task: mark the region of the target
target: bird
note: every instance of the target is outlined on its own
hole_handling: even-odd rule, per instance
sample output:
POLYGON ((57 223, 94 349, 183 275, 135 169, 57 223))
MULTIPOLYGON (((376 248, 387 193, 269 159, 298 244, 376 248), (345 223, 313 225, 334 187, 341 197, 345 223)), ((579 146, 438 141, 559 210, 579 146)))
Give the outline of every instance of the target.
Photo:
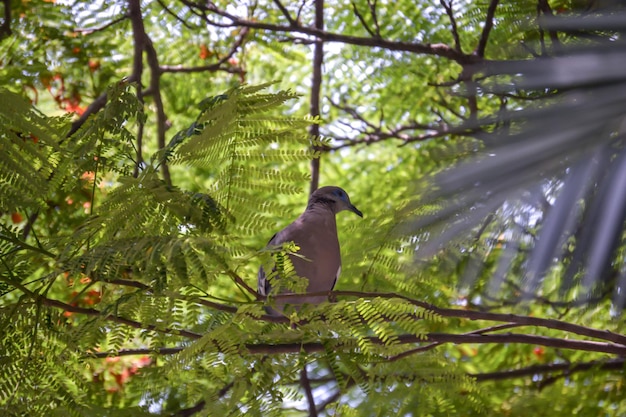
MULTIPOLYGON (((335 215, 341 211, 348 210, 363 218, 363 213, 352 204, 348 195, 342 188, 335 186, 325 186, 316 190, 311 194, 306 209, 296 220, 274 235, 269 241, 267 247, 275 247, 287 242, 294 242, 299 248, 296 254, 288 255, 294 267, 296 275, 308 280, 305 293, 315 293, 330 292, 334 287, 341 271, 341 259, 335 215)), ((304 294, 291 297, 285 297, 276 301, 276 309, 266 308, 267 313, 274 316, 281 316, 285 305, 319 304, 329 298, 323 295, 308 296, 304 294)), ((270 294, 271 284, 262 266, 258 270, 258 293, 265 298, 270 294)), ((271 280, 281 278, 277 276, 271 280)))

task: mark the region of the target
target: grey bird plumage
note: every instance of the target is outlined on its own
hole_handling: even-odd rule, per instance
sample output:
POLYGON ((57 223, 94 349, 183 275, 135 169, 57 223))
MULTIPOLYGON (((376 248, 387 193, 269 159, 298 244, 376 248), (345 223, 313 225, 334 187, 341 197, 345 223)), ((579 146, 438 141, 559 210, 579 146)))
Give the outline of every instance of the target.
MULTIPOLYGON (((340 211, 349 210, 362 217, 362 213, 351 203, 348 195, 343 189, 333 186, 327 186, 318 189, 311 195, 306 209, 295 221, 274 235, 268 243, 268 247, 277 246, 283 243, 292 241, 300 248, 296 255, 289 255, 298 276, 308 280, 306 293, 330 292, 333 288, 341 271, 341 259, 335 215, 340 211)), ((304 303, 317 304, 327 300, 327 296, 308 296, 304 294, 277 300, 276 305, 279 310, 286 304, 299 305, 304 303)), ((263 268, 260 266, 258 274, 258 291, 260 295, 267 296, 270 292, 271 286, 263 268)), ((276 315, 281 313, 269 308, 268 313, 276 315)))

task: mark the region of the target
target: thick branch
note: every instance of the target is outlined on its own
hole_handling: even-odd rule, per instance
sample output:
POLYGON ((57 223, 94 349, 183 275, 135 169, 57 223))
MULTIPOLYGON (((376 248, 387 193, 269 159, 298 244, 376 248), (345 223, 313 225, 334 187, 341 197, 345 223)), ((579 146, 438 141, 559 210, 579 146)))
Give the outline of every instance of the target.
MULTIPOLYGON (((321 86, 322 82, 322 68, 324 56, 323 47, 323 40, 317 39, 315 43, 313 61, 312 81, 310 101, 310 112, 311 116, 315 117, 320 115, 321 86)), ((311 172, 310 195, 319 187, 320 158, 314 158, 311 162, 311 172)), ((315 29, 323 31, 324 17, 323 11, 324 5, 324 0, 315 0, 315 29)), ((309 127, 309 132, 312 137, 318 137, 320 132, 319 129, 319 124, 315 123, 309 127)))
MULTIPOLYGON (((132 23, 133 31, 134 49, 133 72, 131 76, 131 80, 136 80, 140 83, 143 70, 143 52, 145 51, 151 75, 150 82, 150 89, 156 109, 157 123, 157 145, 159 149, 163 149, 166 145, 165 140, 166 120, 160 87, 160 80, 161 72, 156 51, 151 40, 145 30, 141 9, 140 0, 129 0, 129 15, 132 23)), ((165 182, 171 185, 171 180, 168 166, 166 162, 161 163, 162 174, 165 182)), ((137 164, 141 163, 142 139, 138 134, 137 153, 137 164)), ((138 95, 142 98, 141 88, 141 84, 139 87, 140 94, 138 95)), ((144 132, 141 125, 140 133, 144 132)))
MULTIPOLYGON (((482 334, 511 327, 524 326, 533 326, 562 331, 579 335, 607 341, 626 346, 626 336, 608 331, 595 329, 558 320, 518 315, 486 312, 461 309, 441 308, 431 304, 393 293, 378 293, 347 291, 333 291, 332 296, 347 296, 363 298, 399 298, 444 317, 461 318, 472 320, 481 320, 491 322, 499 322, 507 324, 489 327, 467 333, 466 336, 482 334)), ((216 303, 202 299, 196 299, 195 301, 210 308, 233 313, 237 312, 237 307, 216 303)), ((133 286, 137 288, 148 289, 144 284, 133 281, 117 280, 110 283, 133 286)), ((263 316, 259 319, 266 321, 287 323, 290 321, 285 317, 263 316)), ((288 299, 291 295, 278 295, 277 299, 288 299)), ((311 295, 329 295, 325 293, 311 293, 311 295)))
MULTIPOLYGON (((445 343, 462 344, 498 344, 517 343, 583 351, 605 353, 617 355, 626 355, 626 346, 611 343, 555 338, 533 335, 511 333, 507 334, 495 334, 491 335, 475 334, 429 333, 423 336, 405 335, 398 336, 397 343, 401 345, 409 345, 421 343, 436 343, 440 345, 445 343)), ((293 343, 250 343, 243 346, 248 354, 261 354, 310 353, 325 352, 325 345, 320 342, 311 342, 307 343, 295 342, 293 343)), ((117 352, 116 355, 123 356, 147 354, 156 351, 147 349, 136 349, 117 352)), ((165 355, 175 354, 183 350, 183 346, 178 348, 159 349, 155 352, 165 355)), ((377 337, 367 337, 368 342, 378 345, 385 345, 385 341, 377 337)), ((111 355, 104 352, 96 352, 91 355, 97 357, 105 357, 111 355)), ((333 347, 337 351, 341 351, 344 344, 339 343, 333 347)), ((351 340, 344 345, 353 350, 354 344, 351 340)), ((200 335, 192 334, 191 339, 199 339, 200 335)), ((214 348, 219 351, 220 347, 215 343, 214 348)))
POLYGON ((3 0, 4 10, 4 21, 0 29, 0 40, 4 39, 12 34, 11 25, 11 4, 10 0, 3 0))
MULTIPOLYGON (((157 112, 157 144, 159 149, 165 148, 166 144, 165 136, 167 119, 165 114, 160 87, 160 81, 161 73, 157 53, 152 42, 145 33, 146 41, 145 45, 147 61, 150 68, 151 77, 150 80, 150 87, 157 112)), ((161 162, 161 169, 164 180, 168 185, 171 185, 171 179, 168 166, 166 161, 161 162)))
MULTIPOLYGON (((394 294, 386 294, 340 291, 333 294, 365 297, 400 298, 445 317, 465 318, 474 320, 497 321, 522 325, 539 326, 609 341, 613 343, 558 338, 524 334, 485 334, 485 333, 513 326, 496 326, 464 334, 430 333, 422 337, 411 335, 399 335, 397 341, 401 344, 421 344, 427 342, 432 344, 455 343, 489 344, 519 343, 554 347, 557 348, 626 355, 626 336, 555 320, 532 317, 443 308, 439 308, 430 304, 394 294)), ((92 316, 99 316, 106 320, 136 328, 182 336, 193 340, 199 339, 201 335, 190 331, 167 328, 160 328, 93 309, 74 306, 63 302, 45 297, 32 291, 14 280, 8 280, 9 284, 16 287, 36 302, 70 312, 92 316)), ((266 343, 258 344, 252 343, 244 346, 250 354, 268 354, 305 352, 310 353, 322 351, 325 346, 321 343, 266 343)), ((386 344, 383 340, 376 337, 368 337, 369 342, 376 344, 386 344)), ((288 321, 281 317, 279 321, 288 321)), ((175 349, 168 352, 175 353, 175 349)), ((228 310, 235 309, 231 306, 228 310)), ((341 342, 336 348, 341 347, 341 342)))
MULTIPOLYGON (((137 82, 137 97, 143 106, 144 100, 143 88, 141 81, 143 70, 143 53, 146 41, 140 4, 140 0, 129 0, 129 16, 132 24, 133 32, 133 64, 130 79, 137 82)), ((139 118, 138 122, 136 142, 136 158, 133 176, 138 177, 141 166, 143 162, 143 145, 144 123, 143 118, 139 118)))
POLYGON ((130 78, 131 81, 137 81, 139 86, 140 98, 143 86, 141 84, 141 76, 143 72, 143 55, 145 39, 145 30, 143 26, 143 18, 141 13, 140 2, 139 0, 129 0, 129 17, 132 23, 133 35, 133 61, 132 72, 130 78))

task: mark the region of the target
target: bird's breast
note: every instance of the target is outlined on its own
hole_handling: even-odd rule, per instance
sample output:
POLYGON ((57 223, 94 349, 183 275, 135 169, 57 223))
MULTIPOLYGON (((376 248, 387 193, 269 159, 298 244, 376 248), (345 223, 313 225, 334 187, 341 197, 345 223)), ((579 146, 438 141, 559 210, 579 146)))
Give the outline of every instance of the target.
POLYGON ((297 256, 292 256, 292 261, 298 275, 309 280, 307 292, 322 292, 329 291, 333 288, 341 262, 339 243, 336 234, 332 234, 314 233, 307 236, 305 242, 297 242, 301 248, 297 256))

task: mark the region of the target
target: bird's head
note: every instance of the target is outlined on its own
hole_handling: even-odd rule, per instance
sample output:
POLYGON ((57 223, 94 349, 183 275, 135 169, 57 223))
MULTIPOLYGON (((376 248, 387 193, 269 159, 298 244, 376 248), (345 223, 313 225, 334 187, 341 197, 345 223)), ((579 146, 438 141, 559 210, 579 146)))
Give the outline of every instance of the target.
POLYGON ((344 210, 348 210, 353 212, 362 218, 364 214, 351 203, 348 195, 342 188, 334 186, 325 186, 314 191, 309 200, 309 206, 316 203, 322 203, 327 205, 332 209, 334 213, 337 213, 344 210))

